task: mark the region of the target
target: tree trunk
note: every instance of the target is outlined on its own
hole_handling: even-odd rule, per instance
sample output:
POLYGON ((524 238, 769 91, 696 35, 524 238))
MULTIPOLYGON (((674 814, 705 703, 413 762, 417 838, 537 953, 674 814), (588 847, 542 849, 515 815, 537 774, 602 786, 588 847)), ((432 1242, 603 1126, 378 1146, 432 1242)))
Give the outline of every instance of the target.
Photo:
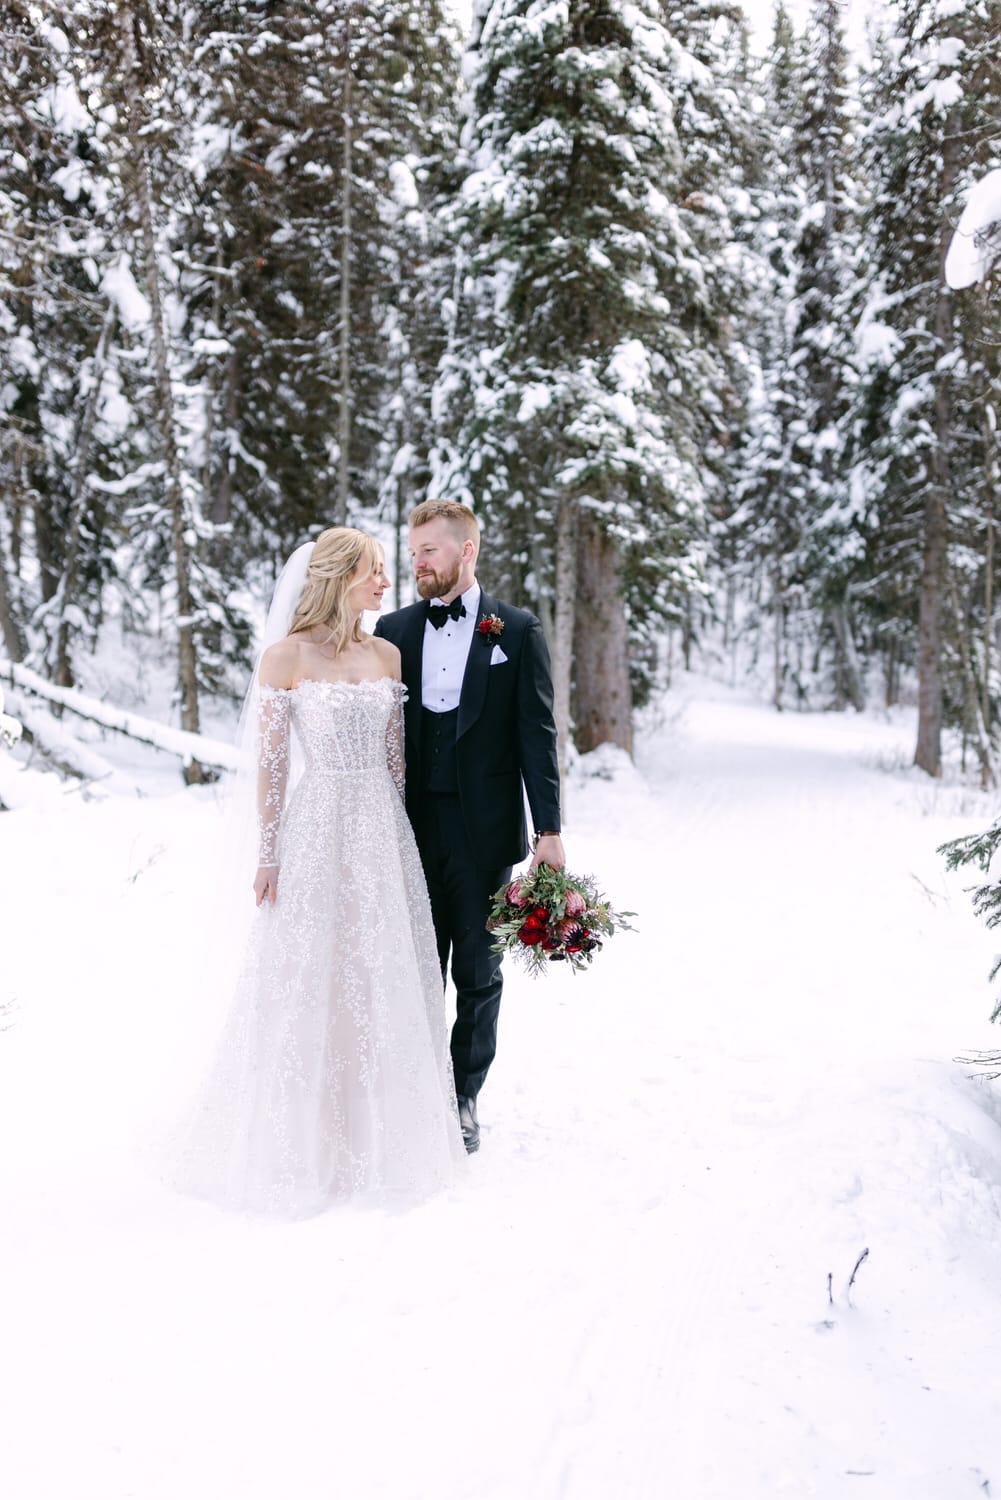
POLYGON ((30 501, 36 553, 39 571, 38 578, 42 604, 48 604, 55 598, 58 588, 60 572, 57 540, 58 524, 54 517, 56 495, 50 492, 45 499, 37 498, 30 501))
POLYGON ((343 145, 341 250, 340 265, 340 332, 339 336, 340 366, 340 393, 338 434, 339 448, 335 519, 340 526, 347 525, 350 480, 351 403, 350 332, 351 292, 352 170, 353 123, 351 118, 352 100, 351 20, 349 12, 345 20, 346 34, 343 95, 343 145))
POLYGON ((6 654, 12 661, 18 662, 22 660, 26 652, 26 643, 9 585, 9 577, 2 530, 0 530, 0 630, 6 654))
MULTIPOLYGON (((227 459, 221 470, 218 482, 214 489, 210 518, 214 527, 225 527, 230 523, 232 515, 233 471, 233 455, 227 451, 227 459)), ((239 413, 240 377, 239 357, 234 348, 227 357, 224 376, 225 403, 224 412, 224 423, 228 435, 235 428, 239 413)), ((214 538, 214 561, 217 566, 224 558, 228 549, 223 538, 214 538)), ((206 469, 204 486, 205 494, 209 494, 209 475, 206 469)))
POLYGON ((972 661, 972 640, 965 630, 954 577, 949 579, 949 592, 962 681, 964 702, 963 733, 963 767, 964 771, 967 742, 972 741, 981 770, 981 784, 984 789, 994 785, 994 773, 991 765, 989 745, 981 715, 981 706, 978 700, 975 673, 972 661))
MULTIPOLYGON (((505 581, 504 594, 521 607, 529 605, 535 609, 548 642, 553 643, 555 639, 554 606, 547 594, 543 593, 530 601, 525 600, 521 585, 522 575, 519 570, 517 578, 505 581)), ((546 577, 548 556, 545 548, 536 540, 531 543, 532 570, 536 579, 546 577)), ((576 562, 576 550, 571 558, 567 557, 567 562, 572 561, 575 578, 576 562)), ((573 633, 571 624, 570 634, 567 638, 572 650, 573 633)), ((576 528, 576 511, 569 518, 576 528)), ((558 512, 557 554, 559 552, 559 516, 558 512)))
POLYGON ((69 658, 70 626, 68 612, 75 602, 81 533, 86 497, 86 472, 90 454, 108 345, 116 319, 114 307, 108 307, 93 360, 91 384, 78 432, 72 473, 70 509, 65 546, 63 571, 58 592, 58 620, 53 657, 53 680, 57 686, 72 687, 73 677, 69 658))
MULTIPOLYGON (((930 450, 924 511, 923 557, 919 599, 918 707, 919 717, 914 763, 933 777, 941 776, 941 737, 943 717, 942 623, 947 582, 947 499, 950 483, 949 455, 952 419, 950 377, 940 366, 954 346, 954 316, 952 295, 944 279, 944 261, 952 235, 952 225, 944 214, 939 234, 939 267, 934 318, 935 358, 939 365, 934 402, 935 442, 930 450)), ((952 110, 945 123, 942 160, 941 199, 947 202, 955 182, 958 150, 956 110, 952 110)))
MULTIPOLYGON (((150 305, 153 358, 161 441, 164 452, 167 506, 170 513, 177 594, 178 670, 182 728, 189 733, 199 734, 199 715, 190 567, 185 535, 184 504, 176 439, 176 424, 164 332, 164 318, 152 212, 152 195, 147 156, 141 132, 142 115, 132 6, 125 2, 119 12, 123 42, 129 142, 145 266, 146 290, 150 305)), ((184 766, 184 780, 190 785, 208 779, 198 760, 184 766)))
POLYGON ((774 623, 773 658, 773 706, 780 712, 783 707, 783 665, 784 643, 784 610, 782 596, 781 557, 777 551, 773 560, 773 601, 774 623))
POLYGON ((985 507, 985 583, 982 680, 981 689, 982 720, 985 734, 990 742, 991 719, 990 682, 992 652, 994 569, 995 436, 993 408, 988 401, 985 392, 983 400, 982 430, 984 446, 985 507))
MULTIPOLYGON (((231 520, 233 480, 233 458, 229 441, 225 445, 226 459, 222 466, 217 485, 212 482, 212 449, 218 391, 214 381, 207 380, 202 492, 206 503, 211 494, 210 520, 214 528, 226 527, 231 520)), ((235 347, 231 347, 223 368, 221 384, 224 394, 222 421, 227 438, 236 426, 239 409, 239 358, 235 347)), ((223 327, 223 284, 226 274, 223 233, 220 225, 217 232, 212 317, 214 327, 218 330, 223 327)), ((212 538, 212 562, 217 567, 223 562, 226 549, 224 539, 217 535, 212 538)))
POLYGON ((615 543, 606 535, 593 512, 583 510, 578 521, 576 617, 574 644, 578 748, 585 752, 609 741, 632 754, 632 733, 627 624, 620 577, 620 563, 615 543))
POLYGON ((936 778, 941 775, 941 736, 943 716, 943 689, 941 663, 943 637, 942 622, 947 560, 947 541, 945 508, 941 492, 933 482, 927 488, 925 505, 923 554, 919 601, 918 698, 918 731, 914 764, 936 778))
MULTIPOLYGON (((555 571, 555 606, 553 615, 551 640, 553 661, 554 711, 557 731, 558 756, 562 794, 566 787, 567 751, 570 739, 572 665, 575 628, 578 562, 577 549, 577 505, 565 496, 560 499, 557 520, 555 571)), ((566 815, 565 801, 562 808, 566 815)))
POLYGON ((845 605, 840 604, 831 610, 831 620, 839 648, 839 655, 841 670, 841 684, 843 692, 856 711, 861 712, 865 706, 865 698, 854 640, 845 605))
POLYGON ((898 693, 898 652, 896 636, 890 636, 886 652, 884 703, 886 708, 890 708, 896 705, 898 693))

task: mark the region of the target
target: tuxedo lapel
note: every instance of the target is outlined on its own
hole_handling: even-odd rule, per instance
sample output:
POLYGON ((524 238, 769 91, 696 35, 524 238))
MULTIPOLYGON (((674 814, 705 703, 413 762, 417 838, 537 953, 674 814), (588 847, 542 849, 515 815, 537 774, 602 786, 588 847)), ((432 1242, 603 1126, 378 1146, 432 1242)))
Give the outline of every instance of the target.
POLYGON ((409 701, 419 708, 422 704, 423 649, 428 609, 428 601, 422 601, 413 607, 400 641, 402 679, 408 685, 409 701))
POLYGON ((477 618, 474 622, 474 637, 471 643, 462 684, 456 733, 458 738, 464 734, 480 716, 485 701, 492 651, 482 640, 476 627, 479 621, 488 615, 498 613, 498 602, 481 590, 477 618))
POLYGON ((412 607, 404 629, 398 639, 401 655, 401 674, 408 691, 404 714, 408 785, 420 785, 420 772, 419 768, 421 737, 423 650, 428 603, 424 601, 412 607))

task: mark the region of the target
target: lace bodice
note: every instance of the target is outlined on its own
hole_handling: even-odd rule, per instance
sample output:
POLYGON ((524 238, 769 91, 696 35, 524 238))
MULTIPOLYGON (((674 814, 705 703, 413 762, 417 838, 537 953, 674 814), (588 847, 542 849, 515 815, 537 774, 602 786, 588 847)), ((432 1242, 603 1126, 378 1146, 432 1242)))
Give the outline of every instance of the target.
POLYGON ((385 677, 356 683, 305 679, 290 690, 260 686, 260 722, 258 768, 259 865, 271 868, 277 864, 278 839, 287 788, 292 748, 289 730, 294 734, 303 759, 303 776, 343 777, 360 774, 370 777, 389 772, 402 799, 404 791, 403 706, 407 689, 396 679, 385 677))

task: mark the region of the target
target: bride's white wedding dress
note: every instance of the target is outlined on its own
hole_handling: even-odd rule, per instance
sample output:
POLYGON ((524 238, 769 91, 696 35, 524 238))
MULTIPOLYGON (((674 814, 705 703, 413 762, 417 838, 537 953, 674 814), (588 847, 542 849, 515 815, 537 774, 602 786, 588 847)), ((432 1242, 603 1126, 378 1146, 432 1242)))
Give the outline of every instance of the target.
POLYGON ((258 910, 225 1032, 187 1137, 179 1178, 186 1190, 245 1209, 300 1216, 346 1200, 416 1201, 451 1183, 465 1156, 456 1110, 440 971, 423 872, 403 803, 402 684, 384 678, 356 683, 305 680, 289 691, 261 687, 260 789, 261 863, 279 865, 276 903, 258 910), (290 732, 303 756, 303 769, 284 806, 290 765, 290 732))

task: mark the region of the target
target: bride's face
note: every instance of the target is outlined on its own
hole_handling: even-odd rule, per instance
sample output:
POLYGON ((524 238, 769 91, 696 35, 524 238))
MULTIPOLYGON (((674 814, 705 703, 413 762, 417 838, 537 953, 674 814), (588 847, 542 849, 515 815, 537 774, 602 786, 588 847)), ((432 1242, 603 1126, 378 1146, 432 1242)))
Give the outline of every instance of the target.
POLYGON ((380 552, 375 568, 370 568, 367 562, 362 562, 353 577, 347 591, 347 600, 352 611, 359 613, 366 611, 380 611, 383 594, 391 584, 385 571, 384 562, 380 552))

